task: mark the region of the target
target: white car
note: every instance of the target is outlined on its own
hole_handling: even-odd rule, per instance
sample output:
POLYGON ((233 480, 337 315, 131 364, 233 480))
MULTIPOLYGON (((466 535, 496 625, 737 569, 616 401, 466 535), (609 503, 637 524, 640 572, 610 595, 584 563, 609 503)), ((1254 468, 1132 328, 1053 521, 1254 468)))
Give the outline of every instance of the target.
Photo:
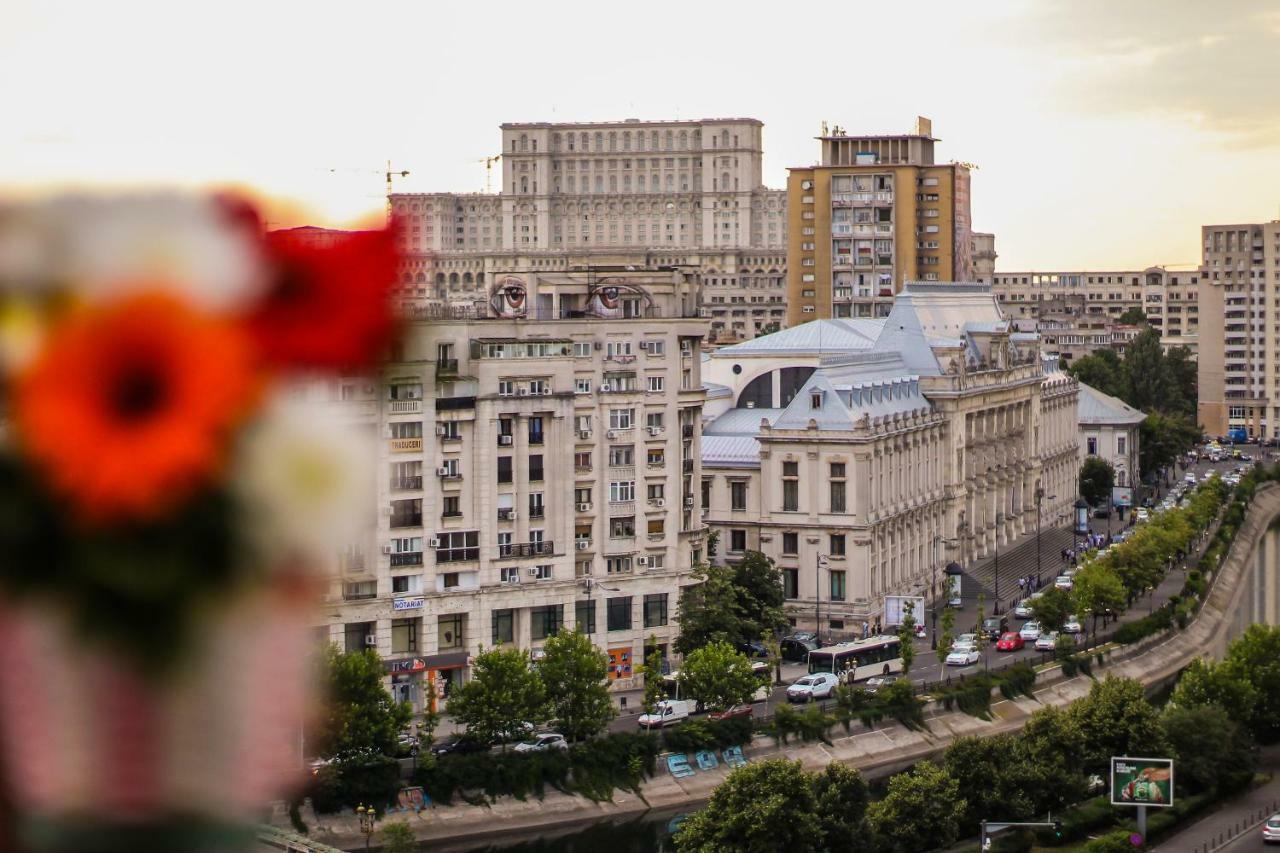
POLYGON ((1061 590, 1070 591, 1073 587, 1073 580, 1070 576, 1064 575, 1060 575, 1055 579, 1054 584, 1055 587, 1061 590))
POLYGON ((803 677, 788 687, 786 693, 788 701, 795 702, 804 702, 831 697, 838 683, 838 677, 831 673, 814 673, 803 677))
POLYGON ((1039 651, 1053 651, 1056 647, 1057 640, 1058 636, 1058 632, 1049 632, 1040 635, 1035 642, 1035 649, 1039 651))
POLYGON ((517 744, 513 748, 513 752, 522 753, 540 752, 553 749, 568 750, 568 744, 564 736, 557 733, 544 733, 517 744))
POLYGON ((1075 615, 1069 615, 1066 620, 1063 627, 1063 632, 1069 634, 1077 634, 1082 632, 1082 626, 1075 615))
POLYGON ((953 647, 964 646, 972 646, 976 647, 977 641, 977 636, 973 633, 963 633, 958 636, 953 643, 953 647))
POLYGON ((968 666, 976 663, 982 658, 975 647, 969 646, 963 646, 959 647, 954 647, 947 656, 944 663, 949 666, 968 666))
POLYGON ((1149 511, 1145 508, 1139 508, 1136 513, 1136 518, 1138 522, 1144 522, 1148 520, 1150 516, 1149 511))
POLYGON ((1030 605, 1029 599, 1025 599, 1017 603, 1013 611, 1014 618, 1025 619, 1030 618, 1033 614, 1030 605))
POLYGON ((1262 827, 1262 839, 1264 844, 1275 842, 1280 842, 1280 814, 1274 814, 1266 820, 1262 827))
POLYGON ((1022 627, 1019 633, 1024 641, 1030 641, 1037 640, 1041 634, 1041 628, 1036 621, 1028 621, 1022 627))

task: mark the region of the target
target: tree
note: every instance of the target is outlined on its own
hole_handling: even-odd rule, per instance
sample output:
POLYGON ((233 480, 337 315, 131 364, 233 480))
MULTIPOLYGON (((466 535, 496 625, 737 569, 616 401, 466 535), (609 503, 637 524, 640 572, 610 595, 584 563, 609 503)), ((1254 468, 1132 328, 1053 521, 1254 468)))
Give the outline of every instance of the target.
POLYGON ((740 562, 732 567, 732 580, 737 592, 737 608, 741 621, 742 639, 753 640, 772 637, 788 624, 783 606, 785 602, 782 574, 769 557, 758 551, 746 551, 740 562))
POLYGON ((307 738, 309 746, 321 757, 336 757, 371 752, 383 755, 396 756, 398 735, 408 724, 413 712, 408 704, 395 702, 382 684, 387 671, 374 650, 346 653, 331 644, 324 653, 322 679, 326 699, 324 714, 315 731, 307 738))
POLYGON ((1145 312, 1139 307, 1131 307, 1122 313, 1117 319, 1117 323, 1132 325, 1147 325, 1147 318, 1145 312))
POLYGON ((381 830, 382 842, 381 853, 414 853, 418 848, 416 839, 412 830, 406 822, 396 821, 383 826, 381 830))
POLYGON ((517 649, 495 649, 479 654, 472 663, 472 678, 455 691, 448 705, 448 711, 456 720, 466 725, 468 735, 485 744, 505 743, 524 737, 527 723, 539 724, 547 718, 548 705, 545 688, 539 673, 531 665, 528 652, 517 649))
POLYGON ((858 771, 838 762, 830 762, 823 771, 812 776, 815 810, 820 822, 818 849, 825 851, 842 851, 852 853, 871 849, 865 826, 865 816, 870 797, 867 784, 858 771))
POLYGON ((776 759, 752 764, 735 770, 715 789, 707 806, 686 819, 675 836, 676 849, 684 853, 719 853, 732 850, 747 853, 765 853, 769 851, 786 851, 790 853, 816 853, 824 829, 822 820, 816 812, 813 782, 800 763, 776 759))
POLYGON ((695 569, 692 576, 697 583, 682 589, 677 608, 677 618, 681 632, 673 645, 680 654, 687 654, 713 641, 723 641, 734 644, 740 641, 743 633, 736 586, 733 581, 734 569, 726 566, 703 565, 695 569))
POLYGON ((914 614, 914 601, 908 600, 903 603, 904 610, 903 621, 899 631, 899 637, 901 641, 901 656, 903 663, 903 675, 909 674, 915 655, 915 633, 914 629, 916 622, 914 614))
POLYGON ((937 639, 937 656, 940 666, 945 666, 945 661, 951 650, 954 642, 955 613, 951 606, 946 606, 943 611, 941 619, 941 631, 937 639))
POLYGON ((1275 627, 1253 624, 1239 637, 1230 644, 1223 664, 1226 674, 1252 685, 1256 698, 1251 717, 1251 727, 1258 741, 1265 744, 1273 743, 1280 739, 1280 627, 1275 627))
POLYGON ((1253 729, 1255 711, 1258 701, 1257 691, 1248 680, 1236 677, 1234 671, 1225 665, 1195 658, 1182 673, 1170 698, 1170 704, 1182 708, 1191 708, 1213 705, 1228 710, 1234 719, 1253 729))
POLYGON ((1051 586, 1043 591, 1041 595, 1030 600, 1030 606, 1035 621, 1040 625, 1042 632, 1061 631, 1067 617, 1073 613, 1074 607, 1074 602, 1071 595, 1064 590, 1051 586))
POLYGON ((571 740, 581 740, 602 731, 616 715, 607 688, 608 656, 596 647, 586 635, 576 631, 562 631, 547 639, 538 669, 559 731, 571 740))
POLYGON ((1095 770, 1107 767, 1111 756, 1161 756, 1167 749, 1157 711, 1146 698, 1143 685, 1139 681, 1109 676, 1103 680, 1094 682, 1088 696, 1071 706, 1069 712, 1079 726, 1086 766, 1095 770))
POLYGON ((947 748, 943 761, 943 767, 965 793, 966 807, 960 819, 962 834, 976 832, 981 820, 1024 820, 1036 812, 1036 786, 1028 775, 1037 768, 1023 757, 1019 737, 1004 734, 987 737, 959 737, 947 748))
POLYGON ((708 710, 723 710, 735 704, 750 702, 752 696, 761 685, 752 668, 749 659, 724 641, 715 641, 687 654, 679 674, 679 678, 683 694, 698 701, 701 706, 708 710))
POLYGON ((1163 347, 1160 342, 1160 333, 1148 326, 1130 342, 1126 350, 1124 362, 1127 386, 1127 393, 1119 395, 1130 405, 1143 411, 1149 411, 1161 407, 1162 403, 1170 395, 1172 380, 1165 368, 1163 347))
POLYGON ((655 635, 651 635, 649 645, 652 650, 640 668, 640 672, 644 680, 644 691, 642 703, 642 708, 645 714, 653 713, 658 702, 665 698, 662 669, 662 656, 661 651, 657 646, 657 640, 655 635))
POLYGON ((1092 507, 1105 503, 1109 504, 1115 480, 1115 472, 1113 467, 1110 463, 1098 456, 1088 456, 1081 466, 1079 476, 1079 492, 1092 507))
POLYGON ((1178 346, 1170 349, 1165 354, 1165 369, 1170 379, 1170 391, 1174 393, 1164 401, 1164 410, 1188 422, 1195 423, 1198 394, 1198 365, 1187 346, 1178 346))
POLYGON ((1146 478, 1163 468, 1169 467, 1177 458, 1190 450, 1202 434, 1194 421, 1183 415, 1158 412, 1150 412, 1139 427, 1139 465, 1142 478, 1146 478))
POLYGON ((1230 717, 1227 711, 1216 705, 1203 705, 1192 707, 1169 706, 1161 715, 1161 722, 1176 768, 1176 784, 1189 793, 1214 790, 1230 791, 1242 787, 1252 778, 1256 761, 1256 752, 1251 738, 1245 728, 1230 717))
POLYGON ((1098 620, 1111 614, 1118 614, 1125 606, 1125 589, 1118 575, 1112 567, 1109 559, 1092 560, 1078 570, 1073 579, 1072 597, 1075 603, 1075 612, 1082 619, 1092 616, 1092 631, 1096 639, 1098 620))
POLYGON ((928 761, 921 761, 910 772, 898 773, 890 778, 886 797, 868 807, 868 821, 881 849, 889 853, 914 853, 948 846, 958 838, 959 826, 967 805, 960 794, 958 782, 938 766, 928 761))
POLYGON ((1127 390, 1127 378, 1124 367, 1115 351, 1110 349, 1101 349, 1076 360, 1067 368, 1067 372, 1079 381, 1109 395, 1123 398, 1127 390))

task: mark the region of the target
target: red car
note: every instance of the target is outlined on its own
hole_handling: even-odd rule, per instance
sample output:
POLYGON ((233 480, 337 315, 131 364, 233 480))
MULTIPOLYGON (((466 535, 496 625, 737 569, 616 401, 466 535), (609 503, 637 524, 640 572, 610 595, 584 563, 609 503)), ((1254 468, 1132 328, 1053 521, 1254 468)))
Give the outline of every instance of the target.
POLYGON ((1025 642, 1019 633, 1015 632, 1007 632, 1002 634, 997 642, 996 647, 998 651, 1015 651, 1022 650, 1025 646, 1025 642))
POLYGON ((752 714, 752 708, 750 704, 736 704, 725 710, 721 711, 711 712, 708 716, 712 721, 717 721, 739 717, 750 717, 752 714))

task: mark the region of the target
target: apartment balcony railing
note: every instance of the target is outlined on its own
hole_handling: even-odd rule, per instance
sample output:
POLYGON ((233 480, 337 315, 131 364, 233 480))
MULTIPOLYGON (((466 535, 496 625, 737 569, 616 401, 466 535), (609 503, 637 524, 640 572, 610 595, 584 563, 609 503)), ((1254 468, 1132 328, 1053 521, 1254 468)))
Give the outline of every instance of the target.
POLYGON ((394 438, 389 440, 389 450, 394 453, 409 452, 420 452, 423 448, 423 441, 421 437, 415 438, 394 438))
POLYGON ((437 397, 435 400, 435 408, 437 412, 474 409, 476 400, 475 396, 461 396, 457 397, 437 397))
POLYGON ((392 528, 417 527, 422 527, 422 513, 414 513, 416 514, 392 515, 388 525, 392 528))
POLYGON ((423 556, 422 552, 399 552, 390 555, 390 566, 394 568, 398 567, 419 566, 423 565, 423 556))
POLYGON ((444 547, 435 549, 435 559, 437 563, 446 563, 470 561, 474 561, 479 559, 479 547, 459 547, 455 548, 444 547))
POLYGON ((410 400, 390 400, 388 403, 388 412, 391 414, 414 414, 422 412, 422 400, 418 399, 410 400))
POLYGON ((456 375, 458 371, 458 359, 439 359, 436 363, 436 376, 441 376, 456 375))
POLYGON ((396 477, 391 479, 391 488, 394 490, 419 490, 423 488, 423 478, 420 474, 415 476, 396 477))
POLYGON ((539 542, 513 543, 499 544, 499 556, 503 558, 516 558, 525 557, 548 556, 554 554, 554 541, 543 541, 539 542))

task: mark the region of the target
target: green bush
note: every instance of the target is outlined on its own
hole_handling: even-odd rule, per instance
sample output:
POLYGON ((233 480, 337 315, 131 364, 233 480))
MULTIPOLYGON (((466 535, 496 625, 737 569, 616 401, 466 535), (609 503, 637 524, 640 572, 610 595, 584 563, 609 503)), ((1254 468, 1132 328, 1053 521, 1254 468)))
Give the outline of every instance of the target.
POLYGON ((1030 698, 1034 696, 1034 686, 1037 675, 1035 668, 1029 663, 1024 661, 1013 665, 1002 671, 998 676, 998 681, 1001 693, 1005 698, 1011 700, 1022 694, 1030 698))
POLYGON ((687 753, 707 749, 715 750, 729 746, 744 744, 750 740, 752 729, 752 719, 748 717, 738 717, 720 721, 714 721, 704 718, 690 720, 682 725, 662 730, 662 739, 664 746, 670 751, 687 753))
POLYGON ((1129 853, 1137 849, 1130 841, 1130 833, 1126 830, 1116 830, 1086 843, 1084 849, 1085 853, 1129 853))
POLYGON ((770 729, 772 733, 784 745, 793 735, 805 742, 819 740, 829 744, 826 731, 835 723, 835 718, 823 712, 820 706, 810 705, 803 711, 798 711, 787 705, 777 707, 770 729))
POLYGON ((302 818, 300 812, 300 804, 298 800, 293 800, 289 802, 288 814, 291 824, 297 832, 304 835, 308 834, 309 830, 308 826, 302 818))
POLYGON ((945 709, 950 710, 954 707, 965 713, 985 720, 990 718, 991 692, 996 680, 987 674, 979 674, 963 682, 944 687, 934 692, 935 698, 941 701, 945 709))
POLYGON ((313 777, 307 792, 316 811, 322 813, 334 813, 352 808, 359 804, 373 805, 381 811, 386 805, 394 801, 401 785, 399 764, 395 759, 381 755, 367 755, 333 763, 324 767, 313 777))
POLYGON ((1118 629, 1114 637, 1115 641, 1121 644, 1130 644, 1160 632, 1168 630, 1173 625, 1173 615, 1171 609, 1166 606, 1156 610, 1153 614, 1123 625, 1118 629))
POLYGON ((923 702, 915 695, 913 687, 909 681, 902 679, 885 686, 876 694, 878 708, 886 716, 895 719, 908 729, 917 730, 924 727, 923 712, 923 702))

